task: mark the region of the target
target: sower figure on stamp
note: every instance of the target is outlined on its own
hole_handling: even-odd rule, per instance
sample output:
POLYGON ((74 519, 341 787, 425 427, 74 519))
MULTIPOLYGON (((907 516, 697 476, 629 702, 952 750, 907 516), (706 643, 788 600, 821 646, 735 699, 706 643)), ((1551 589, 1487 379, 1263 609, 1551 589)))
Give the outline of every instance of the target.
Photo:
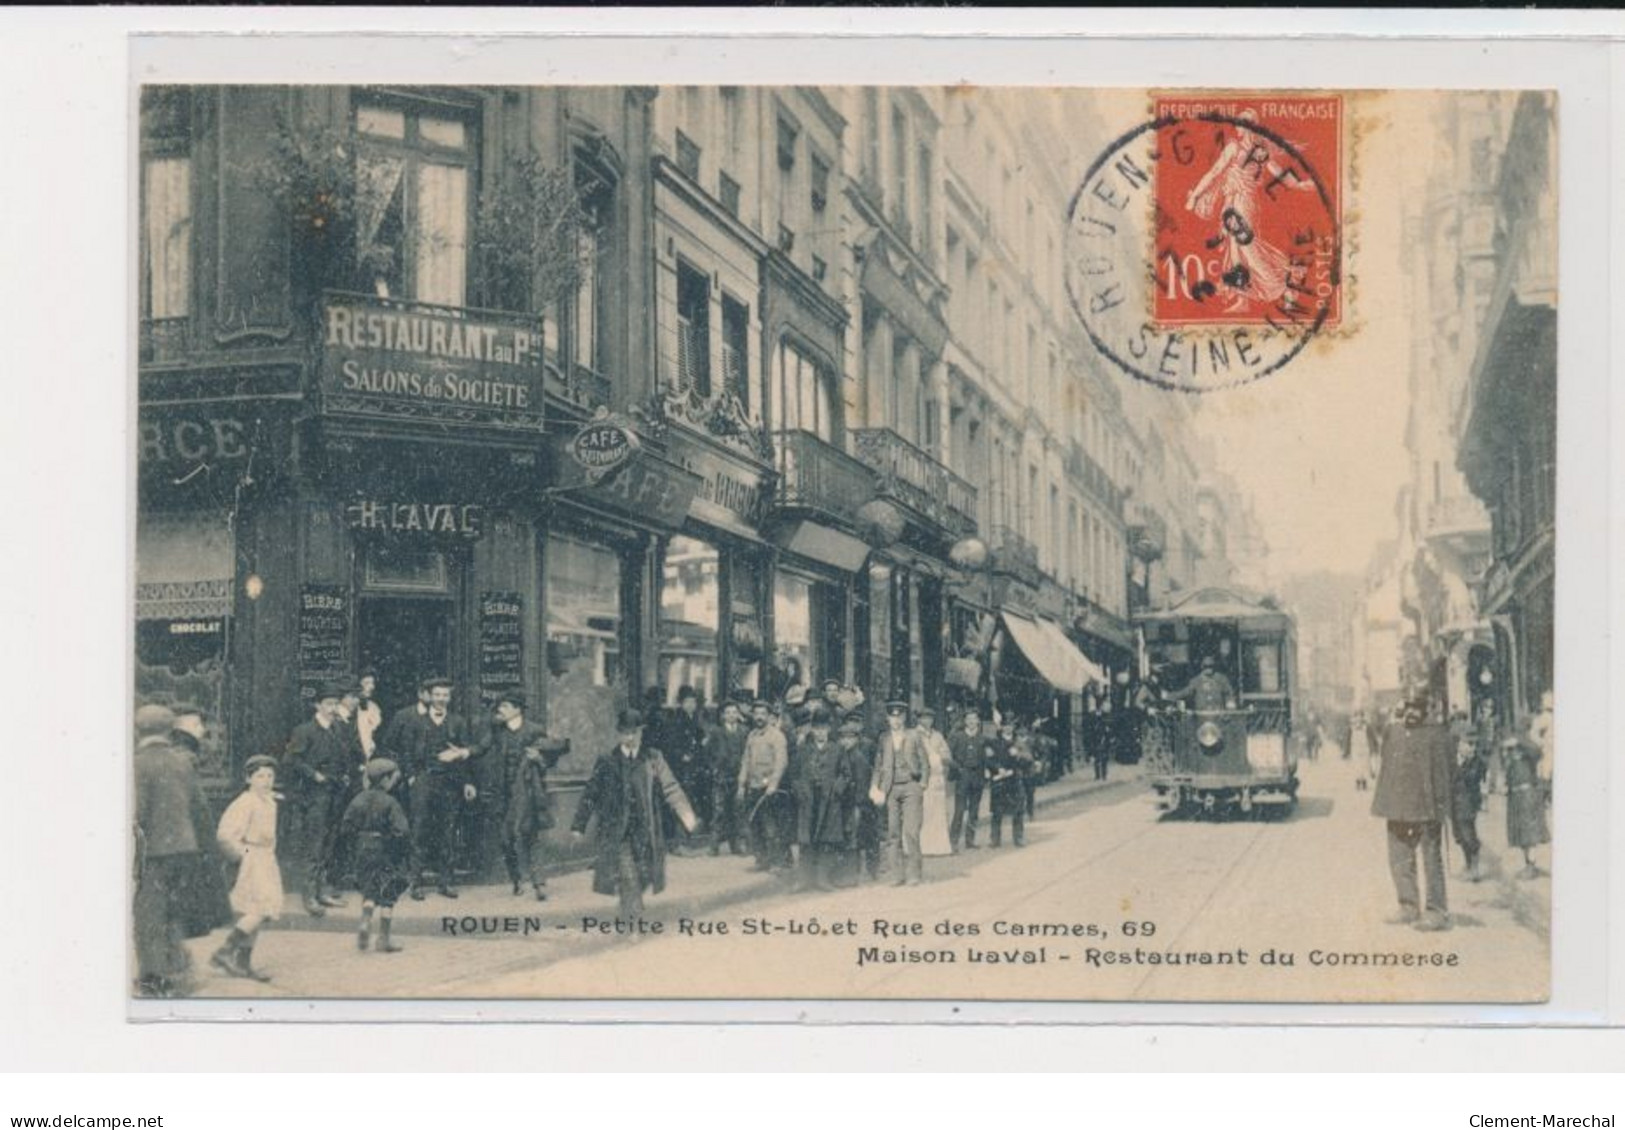
POLYGON ((452 875, 456 830, 461 805, 474 800, 477 795, 470 762, 475 753, 465 721, 449 712, 453 683, 449 679, 435 678, 425 681, 429 696, 426 712, 415 721, 405 724, 401 765, 408 776, 414 849, 414 881, 410 894, 416 900, 423 900, 422 880, 426 871, 436 872, 439 894, 450 899, 459 897, 452 875))
POLYGON ((888 864, 892 869, 894 886, 923 883, 923 865, 920 840, 923 820, 923 790, 929 782, 929 761, 917 733, 907 727, 908 704, 894 699, 886 705, 887 730, 879 737, 870 790, 871 801, 885 807, 888 864))
POLYGON ((357 885, 363 901, 357 945, 364 953, 372 940, 374 913, 378 916, 377 952, 395 953, 402 949, 391 941, 392 914, 397 899, 411 884, 411 849, 410 830, 405 811, 393 794, 401 779, 397 765, 387 758, 375 758, 366 765, 368 787, 356 795, 346 808, 342 823, 346 841, 352 845, 357 885))
POLYGON ((738 703, 728 702, 721 709, 721 724, 710 732, 707 738, 707 759, 711 768, 713 825, 710 855, 719 855, 724 841, 733 855, 744 855, 742 815, 736 791, 747 736, 742 711, 738 703))
POLYGON ((950 774, 954 779, 954 804, 949 833, 954 850, 977 848, 976 835, 979 813, 986 784, 986 765, 995 740, 993 735, 984 731, 982 719, 976 710, 969 710, 964 716, 961 727, 949 737, 951 764, 950 774))
POLYGON ((1443 851, 1443 826, 1451 808, 1454 755, 1452 738, 1446 725, 1427 722, 1428 700, 1421 694, 1406 701, 1402 729, 1392 728, 1385 748, 1375 790, 1372 813, 1386 820, 1389 862, 1399 904, 1399 913, 1388 921, 1392 924, 1410 924, 1421 930, 1450 929, 1443 851), (1418 887, 1416 855, 1421 852, 1426 880, 1425 915, 1418 887))
POLYGON ((578 806, 571 830, 575 838, 584 837, 590 821, 596 816, 597 848, 592 889, 598 894, 618 895, 620 915, 629 922, 642 918, 644 890, 652 889, 658 895, 666 885, 666 845, 660 813, 662 805, 670 808, 685 830, 692 834, 698 830, 698 822, 685 794, 659 751, 643 745, 643 716, 638 710, 626 709, 617 718, 618 745, 599 757, 578 806))
POLYGON ((298 866, 301 874, 304 910, 313 917, 323 917, 326 908, 345 905, 328 884, 344 806, 349 800, 351 775, 360 758, 356 732, 339 717, 339 705, 348 688, 335 684, 318 690, 312 719, 296 727, 289 741, 285 762, 295 819, 298 866))

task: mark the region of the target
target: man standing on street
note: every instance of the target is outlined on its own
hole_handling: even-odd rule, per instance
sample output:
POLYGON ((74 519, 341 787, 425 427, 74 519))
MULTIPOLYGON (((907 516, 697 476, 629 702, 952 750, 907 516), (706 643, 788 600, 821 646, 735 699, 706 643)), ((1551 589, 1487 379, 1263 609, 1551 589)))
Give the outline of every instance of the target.
POLYGON ((743 813, 753 851, 756 857, 755 870, 765 871, 788 864, 789 851, 781 826, 780 814, 784 806, 778 793, 788 766, 788 745, 784 732, 772 723, 771 707, 766 701, 758 699, 752 704, 752 730, 746 738, 736 786, 736 808, 743 813))
POLYGON ((617 716, 618 745, 600 757, 579 802, 572 826, 574 837, 583 837, 592 818, 597 817, 597 848, 592 889, 599 894, 618 895, 620 916, 630 923, 642 919, 644 890, 651 889, 657 894, 664 890, 666 845, 657 801, 672 809, 683 828, 693 834, 699 826, 687 798, 660 752, 643 744, 644 719, 640 711, 627 708, 617 716))
POLYGON ((170 735, 177 718, 168 707, 145 704, 134 713, 137 743, 134 755, 134 799, 136 870, 133 910, 139 995, 147 997, 171 997, 186 992, 190 960, 182 942, 189 887, 201 873, 204 854, 213 841, 211 823, 191 753, 173 743, 170 735))
POLYGON ((298 865, 303 881, 303 907, 311 917, 324 917, 326 908, 346 905, 328 885, 341 818, 350 796, 349 784, 360 759, 354 730, 343 722, 338 707, 348 688, 334 684, 317 691, 313 717, 293 730, 283 763, 289 776, 290 796, 298 833, 296 840, 298 865))
POLYGON ((563 752, 558 743, 550 742, 543 727, 525 719, 526 697, 521 691, 503 690, 494 706, 494 724, 479 759, 485 763, 486 791, 495 794, 488 799, 501 815, 501 850, 514 895, 520 895, 527 877, 536 901, 545 901, 544 844, 545 832, 554 826, 552 800, 547 788, 546 773, 563 752))
POLYGON ((733 855, 744 855, 741 822, 742 815, 736 797, 736 788, 744 753, 746 733, 740 708, 734 701, 723 704, 720 725, 707 735, 706 758, 711 770, 712 790, 711 808, 713 819, 710 854, 718 856, 725 841, 733 855))
POLYGON ((992 734, 984 732, 981 716, 976 709, 965 712, 962 724, 949 738, 951 765, 950 773, 954 776, 954 805, 950 827, 950 839, 955 850, 977 848, 976 833, 986 781, 986 769, 991 747, 997 741, 992 734))
POLYGON ((929 763, 917 733, 907 727, 908 704, 894 699, 886 705, 887 729, 879 739, 870 792, 871 800, 886 809, 887 856, 893 871, 893 886, 916 885, 924 881, 920 839, 923 820, 923 790, 929 782, 929 763))
POLYGON ((1399 913, 1388 920, 1390 924, 1409 924, 1420 930, 1437 931, 1450 929, 1443 857, 1443 824, 1449 814, 1452 796, 1453 742, 1447 726, 1427 722, 1428 702, 1425 696, 1415 696, 1404 705, 1403 730, 1390 731, 1378 778, 1371 812, 1386 821, 1389 862, 1399 904, 1399 913), (1420 849, 1426 878, 1426 914, 1422 913, 1415 856, 1420 849))
POLYGON ((465 721, 448 711, 454 683, 443 677, 424 681, 428 695, 427 710, 418 722, 402 727, 406 738, 400 760, 409 782, 414 853, 412 898, 421 901, 425 896, 421 885, 425 871, 435 871, 441 896, 457 899, 459 893, 452 880, 457 826, 461 807, 478 796, 470 762, 475 753, 465 721))

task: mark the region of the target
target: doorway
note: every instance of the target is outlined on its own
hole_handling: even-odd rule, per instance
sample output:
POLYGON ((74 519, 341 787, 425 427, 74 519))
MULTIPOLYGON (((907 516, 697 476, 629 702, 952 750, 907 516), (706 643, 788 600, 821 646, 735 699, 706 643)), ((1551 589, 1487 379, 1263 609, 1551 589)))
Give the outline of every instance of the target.
POLYGON ((364 597, 359 604, 357 649, 361 669, 373 668, 378 676, 377 697, 387 719, 399 708, 416 702, 416 686, 423 678, 438 675, 451 677, 452 643, 451 600, 395 597, 364 597))

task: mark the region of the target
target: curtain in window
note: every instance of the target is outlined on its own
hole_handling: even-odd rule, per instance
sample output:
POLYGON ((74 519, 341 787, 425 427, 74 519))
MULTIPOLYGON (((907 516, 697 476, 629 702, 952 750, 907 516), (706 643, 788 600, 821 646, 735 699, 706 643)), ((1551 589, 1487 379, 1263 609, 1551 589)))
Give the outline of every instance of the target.
POLYGON ((416 228, 416 297, 421 301, 456 306, 465 305, 465 285, 468 177, 466 167, 424 163, 417 169, 418 221, 416 228))
POLYGON ((401 284, 400 272, 402 265, 397 241, 403 228, 401 190, 405 161, 403 157, 376 149, 362 148, 357 157, 356 241, 358 254, 366 257, 371 249, 383 243, 394 252, 394 261, 386 268, 381 261, 373 260, 369 265, 371 272, 398 290, 401 284))
POLYGON ((577 363, 587 368, 596 370, 598 258, 598 237, 596 231, 584 230, 579 233, 577 250, 579 275, 575 306, 575 354, 577 363))
POLYGON ((187 156, 150 159, 145 166, 146 229, 145 234, 150 291, 149 316, 154 319, 186 317, 189 313, 190 263, 191 249, 190 160, 187 156))

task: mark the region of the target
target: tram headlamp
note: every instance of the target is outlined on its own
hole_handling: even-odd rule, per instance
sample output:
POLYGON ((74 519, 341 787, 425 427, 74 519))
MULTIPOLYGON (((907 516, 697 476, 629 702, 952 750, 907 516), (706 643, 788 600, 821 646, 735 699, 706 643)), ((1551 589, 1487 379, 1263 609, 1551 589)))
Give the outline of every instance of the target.
POLYGON ((1205 721, 1197 728, 1196 735, 1197 743, 1206 753, 1215 753, 1222 742, 1222 732, 1219 726, 1211 721, 1205 721))

